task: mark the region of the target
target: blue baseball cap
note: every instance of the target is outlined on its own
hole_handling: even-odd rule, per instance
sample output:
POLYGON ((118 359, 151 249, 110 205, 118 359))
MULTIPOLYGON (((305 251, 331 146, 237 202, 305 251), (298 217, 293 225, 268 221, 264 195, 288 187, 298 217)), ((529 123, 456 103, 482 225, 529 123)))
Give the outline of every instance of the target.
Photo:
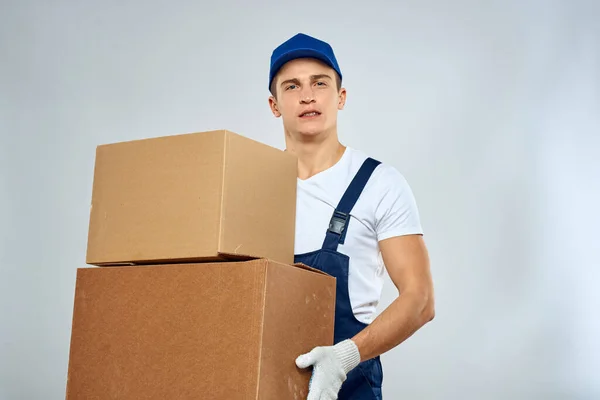
POLYGON ((298 33, 277 47, 272 53, 271 58, 269 80, 269 90, 275 76, 284 64, 292 60, 299 58, 315 58, 325 63, 333 69, 342 77, 341 71, 331 46, 327 43, 323 41, 302 33, 298 33))

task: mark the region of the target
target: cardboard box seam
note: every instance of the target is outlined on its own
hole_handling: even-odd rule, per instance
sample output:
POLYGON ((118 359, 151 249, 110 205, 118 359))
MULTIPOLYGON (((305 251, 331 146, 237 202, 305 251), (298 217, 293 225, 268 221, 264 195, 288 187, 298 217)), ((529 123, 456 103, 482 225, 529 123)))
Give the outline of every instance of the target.
POLYGON ((106 268, 131 267, 171 266, 182 265, 194 265, 211 264, 221 262, 241 262, 239 263, 258 261, 277 264, 277 265, 296 268, 328 277, 332 277, 330 274, 302 263, 284 263, 265 257, 256 257, 243 254, 236 254, 225 252, 218 253, 223 256, 222 260, 201 261, 197 260, 189 260, 175 259, 147 262, 124 262, 98 263, 87 264, 95 267, 106 268))
POLYGON ((223 233, 223 228, 224 224, 223 219, 223 210, 225 199, 225 188, 227 161, 227 131, 223 131, 223 149, 222 156, 223 156, 220 193, 219 214, 219 229, 218 236, 217 249, 222 249, 223 233))
POLYGON ((261 316, 260 323, 259 346, 257 376, 258 381, 256 387, 256 399, 259 399, 260 389, 261 376, 263 364, 262 362, 264 337, 265 315, 266 306, 267 302, 267 295, 269 266, 269 260, 262 258, 262 265, 264 273, 264 278, 263 282, 261 316))

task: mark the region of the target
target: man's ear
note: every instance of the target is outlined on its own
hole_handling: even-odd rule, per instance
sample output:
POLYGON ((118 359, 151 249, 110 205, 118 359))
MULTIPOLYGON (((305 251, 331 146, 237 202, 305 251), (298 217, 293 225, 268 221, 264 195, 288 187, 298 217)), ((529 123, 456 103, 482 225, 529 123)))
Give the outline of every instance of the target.
POLYGON ((345 88, 341 88, 339 92, 338 99, 338 110, 343 110, 346 100, 347 92, 345 88))
POLYGON ((281 114, 278 108, 277 101, 275 97, 271 95, 269 98, 269 105, 272 112, 275 117, 279 117, 282 115, 281 114))

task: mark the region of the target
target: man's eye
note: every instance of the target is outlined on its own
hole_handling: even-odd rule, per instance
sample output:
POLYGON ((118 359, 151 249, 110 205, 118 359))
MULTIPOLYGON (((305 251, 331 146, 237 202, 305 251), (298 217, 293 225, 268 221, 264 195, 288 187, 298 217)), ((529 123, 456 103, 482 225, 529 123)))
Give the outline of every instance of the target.
POLYGON ((317 85, 321 85, 321 86, 325 85, 325 82, 317 82, 317 85))
POLYGON ((297 86, 295 85, 291 85, 287 86, 286 90, 293 89, 297 86))

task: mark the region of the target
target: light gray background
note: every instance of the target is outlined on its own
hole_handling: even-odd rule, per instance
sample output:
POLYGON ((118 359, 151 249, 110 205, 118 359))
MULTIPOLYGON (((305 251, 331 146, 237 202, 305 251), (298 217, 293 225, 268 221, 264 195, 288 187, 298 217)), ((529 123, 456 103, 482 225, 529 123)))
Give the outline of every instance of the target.
MULTIPOLYGON (((600 236, 600 7, 597 1, 449 1, 343 2, 247 3, 227 1, 0 1, 0 400, 64 399, 76 268, 84 266, 95 146, 102 143, 222 128, 230 129, 282 149, 281 121, 273 118, 267 106, 267 77, 270 52, 282 41, 300 31, 321 37, 333 44, 345 75, 349 103, 340 116, 340 139, 396 167, 407 177, 417 197, 431 254, 437 301, 437 318, 407 342, 384 356, 386 399, 600 399, 600 337, 599 296, 600 236)), ((387 281, 382 307, 388 304, 395 292, 387 281)))

